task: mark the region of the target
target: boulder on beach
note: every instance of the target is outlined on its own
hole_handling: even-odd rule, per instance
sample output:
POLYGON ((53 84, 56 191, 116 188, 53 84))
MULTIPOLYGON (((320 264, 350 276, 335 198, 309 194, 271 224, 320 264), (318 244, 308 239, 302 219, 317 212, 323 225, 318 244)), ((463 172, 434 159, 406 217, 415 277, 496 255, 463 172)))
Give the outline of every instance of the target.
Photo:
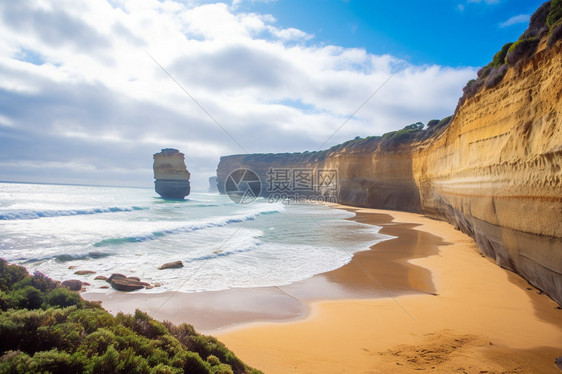
POLYGON ((110 277, 105 280, 110 283, 111 283, 111 281, 115 278, 119 277, 121 278, 125 278, 127 277, 123 274, 117 273, 113 273, 110 277))
POLYGON ((107 280, 113 288, 120 291, 129 292, 134 291, 145 288, 145 285, 141 282, 136 277, 128 278, 121 274, 112 274, 107 280))
POLYGON ((108 278, 105 276, 99 275, 95 277, 94 280, 101 280, 106 281, 108 278))
POLYGON ((80 291, 82 287, 82 282, 79 280, 66 280, 61 283, 62 286, 67 288, 72 291, 80 291))
POLYGON ((84 275, 93 274, 97 273, 95 271, 85 270, 80 270, 75 272, 74 273, 74 274, 79 275, 84 275))
POLYGON ((184 266, 181 260, 176 261, 167 263, 164 264, 157 268, 160 270, 168 269, 181 268, 184 266))

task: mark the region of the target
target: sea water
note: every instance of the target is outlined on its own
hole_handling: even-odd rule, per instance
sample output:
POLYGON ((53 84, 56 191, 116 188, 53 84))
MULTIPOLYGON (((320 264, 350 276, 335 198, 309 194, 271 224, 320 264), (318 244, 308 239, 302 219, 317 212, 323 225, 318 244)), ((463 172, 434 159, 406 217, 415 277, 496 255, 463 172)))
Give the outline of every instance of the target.
POLYGON ((90 283, 89 291, 114 292, 101 289, 107 283, 93 279, 98 275, 108 276, 115 272, 138 277, 143 281, 162 285, 144 292, 180 291, 187 292, 228 289, 239 287, 281 286, 338 268, 349 262, 354 252, 366 250, 374 243, 389 238, 378 233, 379 227, 353 222, 353 213, 317 204, 296 204, 270 203, 262 198, 245 205, 236 204, 224 195, 194 192, 183 201, 161 199, 152 189, 109 187, 0 183, 0 258, 27 267, 30 272, 39 271, 57 280, 78 279, 90 283), (181 260, 185 266, 179 269, 157 270, 161 264, 181 260), (96 272, 88 275, 75 275, 80 269, 96 272))

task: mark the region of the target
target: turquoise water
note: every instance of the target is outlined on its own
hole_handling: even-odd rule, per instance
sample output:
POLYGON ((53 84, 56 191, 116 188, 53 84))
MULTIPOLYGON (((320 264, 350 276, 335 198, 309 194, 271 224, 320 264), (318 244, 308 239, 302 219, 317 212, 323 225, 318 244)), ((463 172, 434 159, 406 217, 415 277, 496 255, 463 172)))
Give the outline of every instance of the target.
POLYGON ((0 257, 25 266, 31 271, 38 270, 56 279, 79 279, 90 283, 89 290, 97 290, 104 282, 92 280, 97 275, 109 275, 116 272, 137 276, 150 283, 159 282, 163 286, 141 292, 224 290, 228 288, 285 285, 337 268, 350 261, 352 254, 386 238, 378 233, 379 228, 348 220, 354 213, 315 204, 286 205, 259 199, 252 204, 240 205, 231 201, 227 196, 207 193, 193 193, 184 201, 169 201, 161 199, 152 189, 0 183, 0 257), (164 263, 182 259, 185 268, 159 271, 157 267, 164 263), (96 271, 93 275, 81 276, 73 274, 78 270, 96 271))

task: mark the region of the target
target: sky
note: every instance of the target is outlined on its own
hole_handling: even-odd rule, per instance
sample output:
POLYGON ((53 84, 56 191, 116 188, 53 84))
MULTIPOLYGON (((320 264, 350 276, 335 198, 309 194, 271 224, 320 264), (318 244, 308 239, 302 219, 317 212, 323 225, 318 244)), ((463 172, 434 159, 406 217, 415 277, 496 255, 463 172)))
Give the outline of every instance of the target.
POLYGON ((132 186, 153 186, 152 154, 169 146, 185 152, 193 190, 205 190, 221 156, 229 154, 312 151, 327 148, 358 136, 381 135, 415 122, 442 118, 452 114, 466 82, 506 43, 515 40, 527 28, 529 17, 543 1, 487 0, 404 0, 400 2, 357 0, 229 0, 225 2, 204 0, 35 0, 1 1, 0 6, 0 181, 11 181, 132 186))

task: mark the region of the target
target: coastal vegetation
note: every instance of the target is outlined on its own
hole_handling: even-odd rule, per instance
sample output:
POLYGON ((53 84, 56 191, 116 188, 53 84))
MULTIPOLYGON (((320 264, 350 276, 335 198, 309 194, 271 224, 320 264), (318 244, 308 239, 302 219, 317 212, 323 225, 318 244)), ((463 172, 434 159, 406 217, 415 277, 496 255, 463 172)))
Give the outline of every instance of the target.
POLYGON ((463 89, 463 94, 459 101, 457 109, 467 100, 471 98, 483 88, 488 89, 495 87, 502 81, 508 70, 511 67, 519 69, 521 63, 525 62, 535 54, 540 41, 543 37, 547 36, 547 48, 551 48, 558 40, 562 39, 562 0, 552 0, 545 3, 539 7, 531 17, 529 26, 517 41, 504 44, 502 48, 495 54, 491 62, 480 69, 477 73, 477 78, 469 80, 463 89))
POLYGON ((247 366, 215 338, 198 334, 190 324, 177 325, 156 321, 147 314, 137 310, 134 315, 118 314, 114 316, 102 308, 99 304, 82 299, 78 293, 71 291, 39 272, 29 275, 25 268, 9 264, 0 258, 0 373, 144 373, 148 374, 189 373, 229 374, 247 373, 256 374, 260 372, 247 366))

